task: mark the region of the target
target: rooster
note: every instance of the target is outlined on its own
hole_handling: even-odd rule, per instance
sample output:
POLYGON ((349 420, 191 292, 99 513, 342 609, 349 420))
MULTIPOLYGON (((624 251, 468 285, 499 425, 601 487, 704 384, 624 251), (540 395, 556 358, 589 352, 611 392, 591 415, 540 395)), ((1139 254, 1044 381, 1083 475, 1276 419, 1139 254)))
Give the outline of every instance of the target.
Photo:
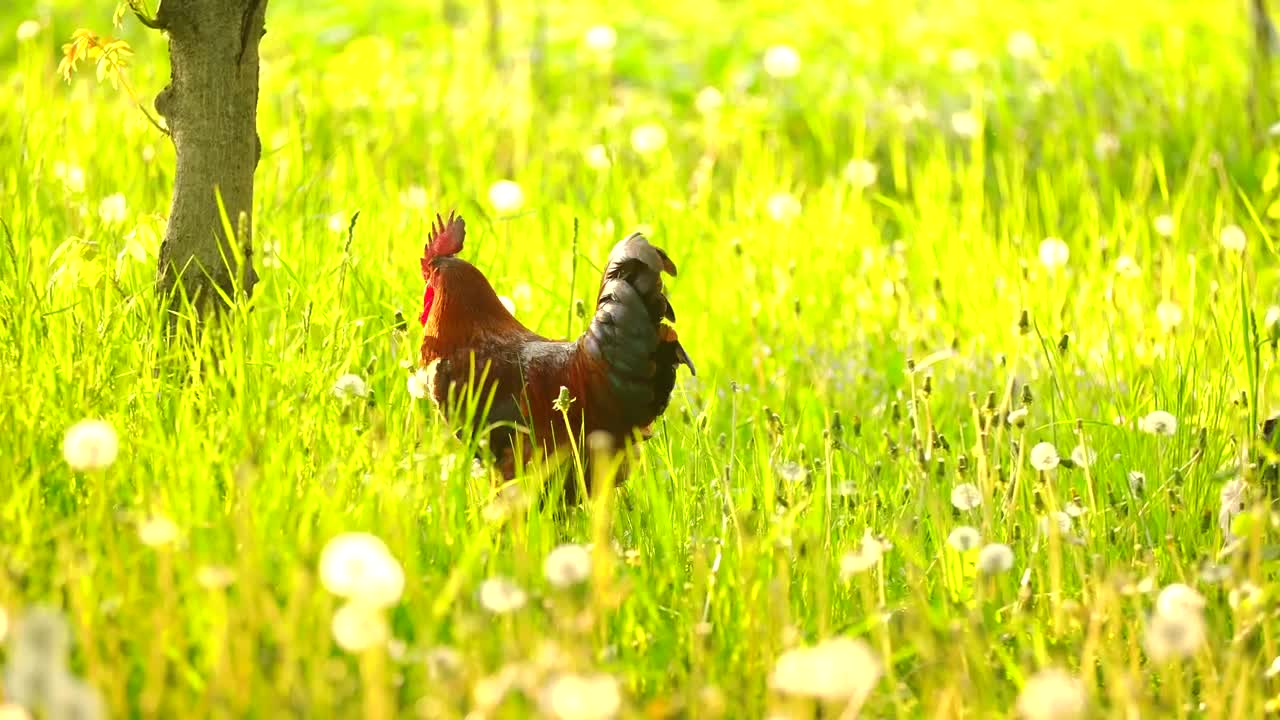
MULTIPOLYGON (((457 254, 464 248, 465 222, 451 212, 447 221, 437 214, 420 263, 426 285, 420 322, 425 330, 419 361, 427 370, 427 392, 446 419, 464 418, 463 397, 473 397, 472 430, 483 433, 505 479, 512 479, 518 462, 530 461, 532 452, 541 451, 546 458, 566 449, 572 436, 576 441, 602 431, 615 447, 638 433, 647 438, 652 423, 666 411, 681 363, 697 374, 672 325, 676 316, 665 295, 662 274, 677 275, 676 266, 662 249, 652 246, 641 233, 633 233, 615 245, 604 269, 593 319, 584 333, 574 341, 553 341, 526 328, 510 313, 482 272, 457 254), (523 431, 533 439, 516 438, 523 431)), ((576 480, 565 482, 565 501, 576 499, 576 480)))

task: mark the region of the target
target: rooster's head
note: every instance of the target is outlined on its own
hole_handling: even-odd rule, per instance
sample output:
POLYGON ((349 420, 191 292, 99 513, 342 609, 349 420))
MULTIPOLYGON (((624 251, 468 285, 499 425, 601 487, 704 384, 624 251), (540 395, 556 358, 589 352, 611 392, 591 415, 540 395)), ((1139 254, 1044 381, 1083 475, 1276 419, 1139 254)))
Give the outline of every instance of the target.
POLYGON ((462 218, 451 211, 447 221, 437 214, 421 260, 421 268, 426 285, 423 310, 419 319, 422 324, 426 324, 436 292, 434 281, 436 271, 435 262, 438 258, 451 257, 457 254, 463 247, 465 232, 465 224, 462 218))

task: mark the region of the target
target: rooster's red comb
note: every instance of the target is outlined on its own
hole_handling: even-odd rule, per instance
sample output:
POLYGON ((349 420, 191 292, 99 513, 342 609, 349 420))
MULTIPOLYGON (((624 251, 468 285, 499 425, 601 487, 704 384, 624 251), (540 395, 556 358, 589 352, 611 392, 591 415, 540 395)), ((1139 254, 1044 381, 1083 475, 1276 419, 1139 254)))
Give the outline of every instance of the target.
POLYGON ((463 219, 452 211, 447 220, 437 214, 425 248, 422 262, 424 273, 432 260, 437 257, 446 257, 455 255, 462 249, 465 233, 465 224, 463 219))

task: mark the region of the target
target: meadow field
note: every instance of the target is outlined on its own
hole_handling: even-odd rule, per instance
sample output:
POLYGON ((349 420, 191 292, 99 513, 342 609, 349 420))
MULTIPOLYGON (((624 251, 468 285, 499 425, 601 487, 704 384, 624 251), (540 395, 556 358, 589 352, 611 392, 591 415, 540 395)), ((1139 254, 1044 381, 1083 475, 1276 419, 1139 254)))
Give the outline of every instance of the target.
POLYGON ((487 2, 270 2, 263 44, 254 230, 257 291, 201 349, 168 343, 152 284, 174 178, 174 147, 142 114, 169 79, 165 39, 130 19, 112 28, 112 1, 22 0, 0 6, 0 718, 145 718, 1256 718, 1280 711, 1280 525, 1260 429, 1278 401, 1280 134, 1249 120, 1251 35, 1244 1, 810 2, 603 3, 498 1, 497 47, 487 2), (698 376, 681 371, 674 399, 622 488, 561 512, 536 499, 535 477, 501 489, 415 390, 423 243, 436 212, 468 219, 466 258, 482 269, 528 327, 561 338, 583 332, 610 246, 639 227, 680 266, 667 288, 698 376), (63 46, 78 27, 128 40, 136 54, 115 88, 88 65, 66 83, 56 72, 63 46))

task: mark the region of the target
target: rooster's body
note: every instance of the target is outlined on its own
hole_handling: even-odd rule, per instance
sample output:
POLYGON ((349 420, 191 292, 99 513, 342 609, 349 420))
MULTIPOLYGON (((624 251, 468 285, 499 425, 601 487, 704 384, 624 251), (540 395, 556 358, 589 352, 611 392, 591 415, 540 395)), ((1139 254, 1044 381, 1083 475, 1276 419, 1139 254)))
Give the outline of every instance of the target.
MULTIPOLYGON (((593 318, 587 330, 575 341, 552 341, 527 329, 507 310, 482 272, 456 255, 462 248, 465 230, 463 220, 452 215, 446 223, 438 217, 421 262, 426 288, 421 322, 426 327, 420 361, 428 370, 430 396, 443 413, 467 412, 459 402, 468 389, 478 406, 473 422, 477 430, 488 428, 488 447, 509 479, 518 463, 529 460, 534 450, 549 454, 567 447, 570 432, 581 439, 602 430, 619 446, 637 430, 645 432, 667 407, 680 363, 694 369, 670 324, 676 317, 663 291, 662 272, 676 275, 676 267, 666 255, 637 232, 615 245, 604 272, 593 318), (567 409, 568 427, 557 403, 564 387, 572 400, 567 409), (517 434, 526 431, 532 436, 518 441, 517 434)), ((566 495, 572 497, 576 484, 566 484, 566 495)))

